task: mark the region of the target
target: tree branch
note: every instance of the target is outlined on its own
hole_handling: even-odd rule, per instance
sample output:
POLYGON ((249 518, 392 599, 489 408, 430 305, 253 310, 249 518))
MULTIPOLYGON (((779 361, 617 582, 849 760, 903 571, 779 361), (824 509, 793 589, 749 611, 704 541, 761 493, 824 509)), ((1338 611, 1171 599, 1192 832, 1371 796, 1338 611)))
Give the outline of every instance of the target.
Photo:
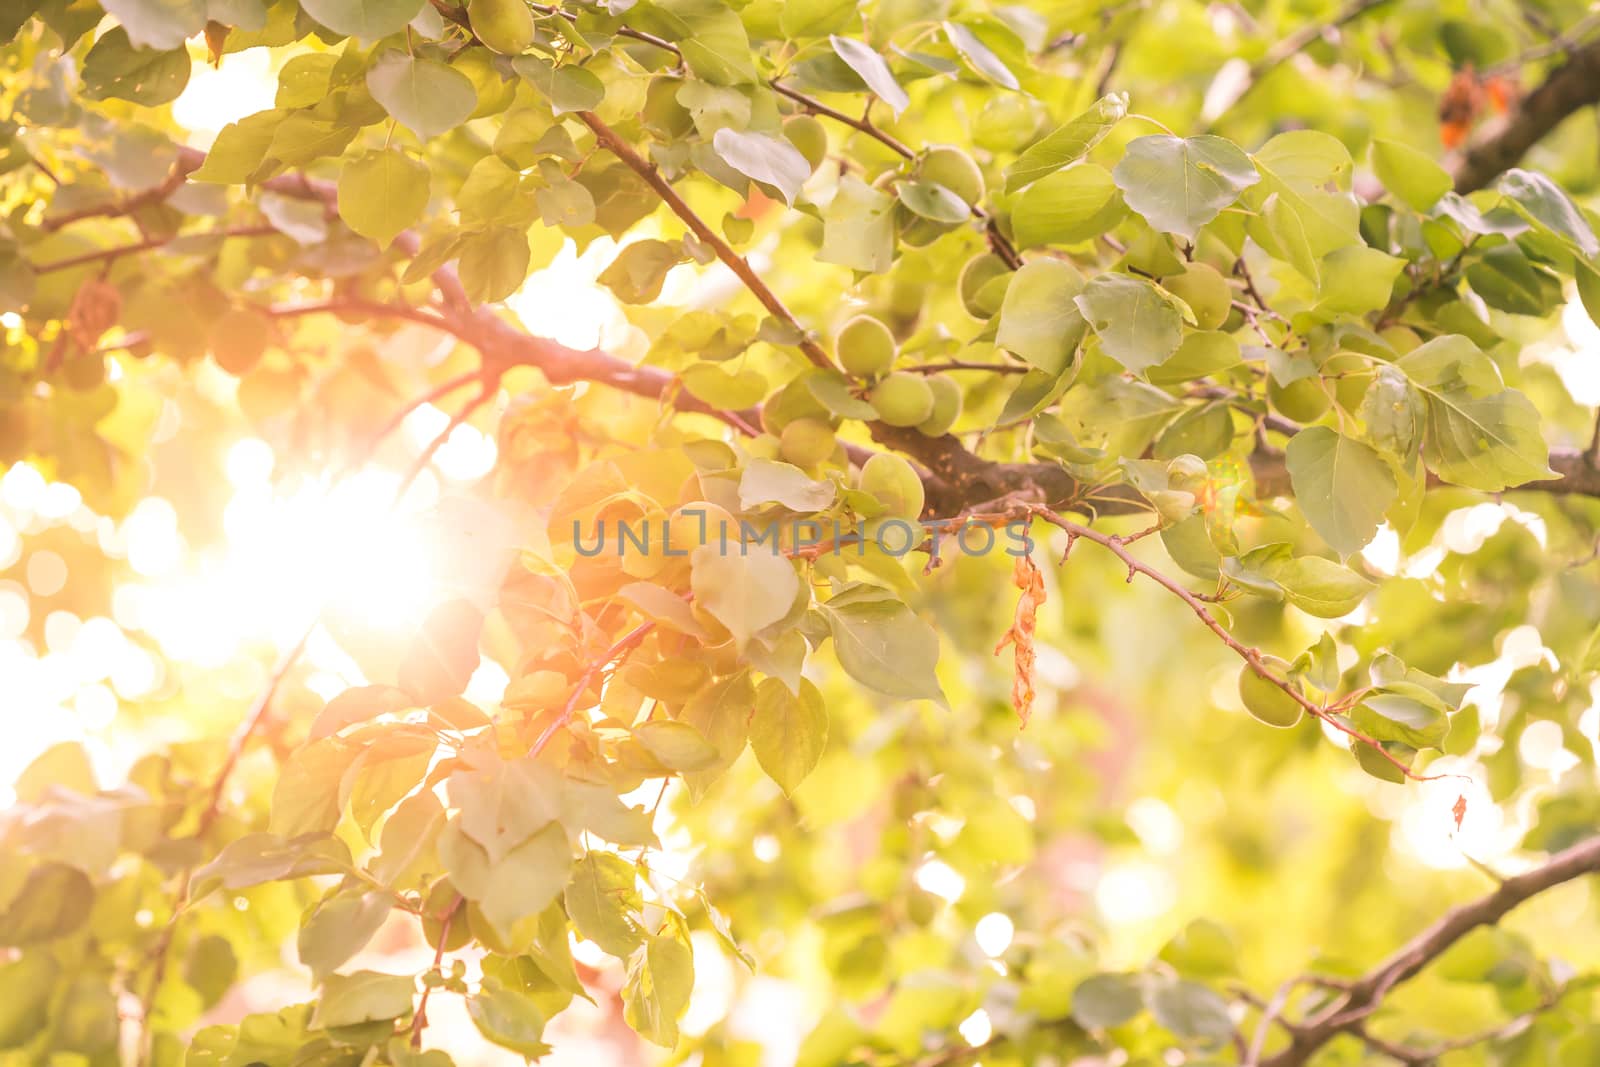
POLYGON ((1564 63, 1554 69, 1539 86, 1522 98, 1504 119, 1490 127, 1486 134, 1469 147, 1454 169, 1455 191, 1464 194, 1487 186, 1506 170, 1516 165, 1524 154, 1572 113, 1600 102, 1600 40, 1573 50, 1564 63))
POLYGON ((1542 866, 1507 879, 1492 892, 1474 902, 1455 907, 1367 973, 1352 982, 1344 994, 1310 1020, 1293 1028, 1290 1046, 1263 1061, 1262 1067, 1301 1067, 1322 1047, 1340 1033, 1357 1033, 1364 1019, 1379 1007, 1389 992, 1415 975, 1476 927, 1494 924, 1527 900, 1552 888, 1584 876, 1600 872, 1600 837, 1595 837, 1560 852, 1542 866))
POLYGON ((1129 582, 1137 575, 1144 575, 1180 599, 1231 650, 1237 654, 1256 675, 1285 692, 1306 712, 1346 735, 1354 742, 1368 745, 1402 772, 1407 778, 1422 781, 1433 780, 1445 776, 1417 774, 1403 761, 1393 755, 1376 740, 1354 727, 1336 712, 1312 700, 1285 679, 1278 677, 1268 666, 1260 650, 1242 643, 1216 619, 1203 600, 1180 583, 1140 560, 1129 551, 1127 546, 1142 535, 1122 536, 1108 534, 1065 518, 1048 507, 1033 504, 1027 511, 1068 533, 1069 547, 1079 538, 1093 542, 1109 550, 1127 567, 1129 582))
MULTIPOLYGON (((759 412, 718 410, 683 391, 677 377, 659 368, 633 365, 600 349, 578 350, 524 331, 487 308, 472 308, 453 267, 445 265, 432 276, 445 305, 436 313, 366 301, 354 309, 421 322, 449 333, 480 351, 488 370, 524 366, 538 368, 553 385, 585 381, 667 403, 681 411, 712 416, 750 437, 759 433, 759 412)), ((915 459, 924 469, 929 511, 933 514, 959 514, 977 504, 1020 493, 1029 494, 1058 510, 1076 510, 1095 491, 1094 509, 1102 515, 1148 511, 1148 505, 1128 486, 1094 487, 1081 483, 1056 463, 1004 462, 979 457, 950 434, 932 438, 915 430, 872 424, 874 439, 915 459)), ((1552 450, 1549 463, 1559 476, 1527 486, 1524 490, 1600 497, 1600 471, 1577 449, 1552 450)), ((321 202, 332 212, 338 198, 334 184, 291 172, 266 180, 260 188, 321 202)), ((1258 451, 1250 458, 1259 496, 1293 495, 1281 454, 1258 451)), ((664 187, 701 229, 709 231, 656 171, 606 127, 609 134, 653 180, 652 188, 664 187)), ((273 308, 271 314, 284 315, 338 310, 346 305, 338 301, 273 308)), ((188 175, 205 161, 203 152, 181 148, 178 169, 188 175)), ((421 241, 413 231, 404 231, 394 243, 413 256, 421 241)), ((754 277, 747 264, 712 232, 710 246, 735 259, 754 277)), ((778 298, 756 279, 798 332, 804 333, 778 298)))
POLYGON ((654 190, 673 212, 740 280, 772 315, 800 335, 799 347, 811 362, 820 367, 834 369, 833 360, 781 300, 752 269, 747 261, 701 219, 651 163, 645 160, 593 112, 583 111, 577 115, 595 134, 598 142, 631 169, 654 190))

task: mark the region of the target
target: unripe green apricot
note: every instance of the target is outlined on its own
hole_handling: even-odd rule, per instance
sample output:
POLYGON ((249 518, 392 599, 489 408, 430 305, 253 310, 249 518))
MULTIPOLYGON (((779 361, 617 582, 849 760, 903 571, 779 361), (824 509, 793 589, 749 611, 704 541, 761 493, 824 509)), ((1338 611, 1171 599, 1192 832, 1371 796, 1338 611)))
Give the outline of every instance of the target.
POLYGON ((1203 330, 1215 330, 1224 324, 1231 310, 1232 292, 1227 282, 1215 268, 1203 263, 1189 263, 1182 273, 1162 279, 1163 287, 1186 302, 1194 313, 1197 327, 1203 330))
POLYGON ((957 227, 953 225, 942 223, 913 214, 901 204, 895 210, 900 223, 898 234, 900 243, 908 247, 917 248, 925 247, 957 227))
POLYGON ((1285 417, 1300 423, 1309 423, 1320 417, 1330 407, 1330 398, 1317 377, 1313 376, 1298 379, 1285 386, 1268 376, 1268 395, 1271 406, 1285 417))
POLYGON ((1412 329, 1403 325, 1395 324, 1386 327, 1379 331, 1379 336, 1389 343, 1397 354, 1402 356, 1422 345, 1422 338, 1412 329))
POLYGON ((945 375, 932 375, 925 379, 934 399, 933 407, 929 416, 917 426, 919 431, 928 436, 940 436, 948 432, 959 416, 962 408, 962 391, 953 379, 945 375))
POLYGON ((988 319, 999 312, 1005 286, 995 286, 993 292, 988 287, 999 278, 1009 278, 1011 270, 1000 257, 990 252, 983 252, 975 256, 964 265, 958 281, 958 288, 964 307, 969 314, 978 319, 988 319))
POLYGON ((790 423, 799 418, 812 418, 832 422, 830 412, 816 399, 803 376, 789 383, 772 396, 762 407, 761 417, 763 430, 776 436, 790 423))
POLYGON ((1020 151, 1033 140, 1040 127, 1046 112, 1036 99, 1020 93, 995 94, 984 106, 972 131, 975 143, 980 147, 993 152, 1020 151))
POLYGON ((478 103, 470 117, 480 118, 499 113, 509 107, 515 97, 516 81, 503 78, 495 66, 491 52, 487 48, 469 47, 462 50, 451 59, 451 66, 468 77, 476 91, 478 103))
POLYGON ((717 545, 726 542, 737 544, 740 539, 739 522, 725 509, 707 499, 684 504, 673 511, 668 520, 668 538, 673 553, 688 552, 707 544, 717 545))
POLYGON ((876 499, 884 508, 884 516, 913 520, 920 516, 925 502, 925 491, 921 480, 909 462, 900 456, 890 453, 876 453, 862 466, 859 484, 859 488, 876 499))
POLYGON ((827 422, 812 418, 800 418, 791 422, 783 428, 780 441, 780 455, 783 460, 798 467, 809 468, 825 461, 835 453, 836 441, 833 429, 827 422))
POLYGON ((819 119, 811 115, 797 115, 784 120, 783 131, 785 136, 808 162, 814 171, 826 157, 829 144, 826 129, 819 119))
POLYGON ((914 427, 926 421, 933 412, 935 398, 932 390, 922 376, 907 372, 894 372, 881 379, 869 393, 868 399, 882 422, 895 427, 914 427))
POLYGON ((978 164, 961 149, 950 146, 937 146, 928 150, 918 168, 918 176, 923 180, 941 185, 953 192, 970 206, 982 200, 985 189, 984 177, 978 164))
POLYGON ((522 0, 469 0, 467 7, 468 19, 474 35, 490 49, 503 54, 514 55, 522 53, 531 45, 535 35, 535 26, 531 11, 522 0))
POLYGON ((780 441, 778 436, 764 433, 747 441, 744 446, 749 455, 755 458, 770 460, 779 459, 780 441))
POLYGON ((677 94, 684 83, 682 79, 662 76, 652 79, 647 87, 644 107, 640 113, 641 122, 649 130, 665 138, 678 138, 686 136, 694 127, 692 113, 678 101, 677 94))
POLYGON ((867 315, 858 315, 847 322, 836 337, 835 348, 841 365, 847 373, 860 378, 874 378, 887 372, 892 365, 896 354, 896 342, 889 328, 879 320, 867 315))
MULTIPOLYGON (((1297 725, 1305 710, 1296 700, 1276 684, 1259 676, 1248 663, 1242 669, 1238 680, 1239 695, 1247 711, 1256 719, 1270 726, 1285 728, 1297 725)), ((1282 676, 1287 674, 1289 665, 1280 658, 1263 656, 1264 665, 1275 674, 1282 676)))
POLYGON ((1319 372, 1332 380, 1335 401, 1347 411, 1357 411, 1375 375, 1372 364, 1372 360, 1354 351, 1345 350, 1337 352, 1322 363, 1319 372))

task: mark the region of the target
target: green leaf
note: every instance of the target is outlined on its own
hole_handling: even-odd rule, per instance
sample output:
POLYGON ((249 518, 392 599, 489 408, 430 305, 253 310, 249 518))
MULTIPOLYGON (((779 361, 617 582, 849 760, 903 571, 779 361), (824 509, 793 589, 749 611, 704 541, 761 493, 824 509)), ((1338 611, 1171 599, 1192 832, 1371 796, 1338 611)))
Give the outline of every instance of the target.
POLYGON ((822 244, 816 256, 819 261, 847 267, 857 271, 872 273, 886 271, 891 264, 896 250, 894 215, 895 198, 851 175, 840 178, 837 192, 823 214, 824 227, 822 244))
POLYGON ((1245 199, 1265 212, 1270 237, 1254 219, 1249 231, 1270 251, 1289 261, 1311 280, 1318 281, 1318 269, 1306 267, 1332 251, 1359 243, 1360 206, 1347 189, 1354 164, 1346 147, 1336 138, 1322 131, 1304 129, 1287 131, 1274 136, 1251 157, 1262 181, 1245 199))
POLYGON ((809 680, 802 679, 798 696, 779 678, 766 678, 757 689, 755 710, 750 727, 750 744, 764 771, 790 795, 816 766, 826 746, 829 722, 821 694, 809 680))
POLYGON ((648 304, 659 296, 666 277, 672 268, 685 260, 681 243, 647 239, 627 244, 597 279, 613 291, 619 300, 629 304, 648 304))
POLYGON ((534 758, 501 759, 493 752, 474 751, 446 781, 451 805, 460 810, 457 825, 460 831, 484 849, 491 863, 500 863, 509 852, 561 816, 562 802, 559 774, 534 758))
POLYGON ((652 7, 664 20, 663 35, 678 45, 689 68, 697 76, 714 85, 725 86, 744 85, 758 80, 749 39, 740 16, 719 0, 658 0, 652 7))
POLYGON ((1548 468, 1548 448, 1544 441, 1538 412, 1522 392, 1497 388, 1500 378, 1492 363, 1469 340, 1456 334, 1437 337, 1402 357, 1396 364, 1423 394, 1426 408, 1423 419, 1423 456, 1428 468, 1446 482, 1491 492, 1555 476, 1548 468))
POLYGON ((470 79, 456 69, 434 60, 414 57, 403 51, 391 50, 381 55, 366 74, 366 84, 372 95, 390 116, 425 141, 459 126, 468 119, 477 105, 477 94, 470 79))
POLYGON ((937 183, 921 181, 903 181, 896 187, 897 195, 902 204, 915 215, 943 225, 959 224, 971 216, 970 208, 956 193, 937 183))
POLYGON ((267 156, 287 166, 300 166, 316 160, 341 154, 358 131, 353 125, 316 117, 307 112, 293 112, 286 116, 275 128, 267 156))
POLYGON ((1321 260, 1320 273, 1319 299, 1312 313, 1318 321, 1330 321, 1341 316, 1361 315, 1381 309, 1388 304, 1395 280, 1405 266, 1405 261, 1366 246, 1352 245, 1330 253, 1321 260))
POLYGON ((1366 425, 1368 438, 1382 450, 1402 459, 1415 456, 1421 429, 1422 399, 1410 383, 1403 371, 1391 364, 1384 364, 1378 371, 1363 397, 1358 414, 1366 425))
POLYGON ((352 866, 349 850, 340 840, 324 833, 309 833, 287 840, 273 834, 255 833, 239 838, 228 845, 208 864, 196 870, 190 879, 192 899, 198 899, 214 888, 240 889, 272 881, 291 880, 315 875, 348 873, 352 866))
POLYGON ((650 720, 632 729, 632 736, 663 766, 674 771, 694 771, 707 769, 718 763, 719 755, 716 748, 688 723, 674 720, 650 720))
POLYGON ((794 38, 814 37, 832 33, 849 25, 856 14, 856 0, 784 0, 779 18, 779 26, 785 37, 794 38))
POLYGON ((1290 602, 1309 614, 1323 618, 1339 618, 1354 610, 1373 588, 1372 584, 1355 572, 1332 561, 1313 556, 1273 561, 1261 569, 1281 587, 1290 602))
POLYGON ((88 753, 81 744, 74 742, 61 742, 51 746, 32 760, 16 779, 13 788, 17 801, 26 804, 39 804, 49 801, 48 793, 53 789, 67 790, 87 797, 95 795, 99 789, 88 753))
POLYGON ((1600 326, 1600 270, 1579 260, 1575 266, 1575 280, 1581 301, 1591 321, 1600 326))
POLYGON ((1066 371, 1088 326, 1074 300, 1084 289, 1084 280, 1074 267, 1062 260, 1036 259, 1020 268, 1011 280, 1002 303, 995 343, 1053 378, 1066 371))
POLYGON ((437 840, 438 855, 456 888, 468 899, 474 902, 502 938, 510 939, 522 921, 543 911, 563 890, 572 864, 571 847, 561 823, 552 823, 508 851, 498 862, 491 861, 487 852, 460 829, 458 820, 447 825, 437 840))
MULTIPOLYGON (((694 617, 688 603, 676 593, 660 585, 642 581, 628 584, 618 589, 618 595, 631 603, 645 616, 688 635, 704 639, 708 634, 694 617)), ((674 555, 682 548, 673 548, 674 555)))
POLYGON ((57 863, 50 863, 30 870, 21 888, 0 917, 0 945, 20 947, 53 940, 78 930, 88 919, 95 900, 95 890, 88 877, 76 868, 57 863))
POLYGON ((1350 715, 1352 725, 1366 735, 1383 742, 1398 742, 1415 749, 1437 748, 1449 730, 1449 719, 1444 712, 1421 701, 1409 697, 1386 693, 1369 695, 1350 715))
POLYGON ((186 49, 180 47, 165 51, 134 48, 126 32, 121 26, 111 29, 98 39, 85 58, 82 71, 84 94, 90 100, 121 99, 149 107, 170 103, 180 95, 187 84, 191 73, 191 62, 186 49))
POLYGON ((423 163, 413 160, 397 148, 368 153, 344 164, 338 183, 338 208, 341 218, 357 233, 375 240, 382 247, 387 247, 398 234, 416 222, 421 216, 429 197, 430 171, 423 163))
POLYGON ((713 543, 699 547, 691 554, 691 583, 696 602, 727 628, 740 650, 757 632, 785 618, 801 588, 793 566, 788 559, 764 545, 746 545, 730 540, 727 544, 713 543))
POLYGON ((1079 983, 1073 991, 1071 1001, 1071 1015, 1074 1020, 1086 1029, 1105 1029, 1121 1025, 1135 1017, 1143 1010, 1141 983, 1137 975, 1104 973, 1091 976, 1079 983))
POLYGON ((641 1036, 659 1045, 672 1048, 678 1041, 677 1019, 687 1007, 694 980, 693 955, 688 944, 673 932, 652 937, 630 957, 622 993, 625 1020, 641 1036))
POLYGON ((605 88, 598 76, 588 69, 573 65, 556 66, 537 55, 523 55, 516 58, 512 64, 517 73, 536 87, 549 100, 554 115, 595 110, 604 100, 605 88))
POLYGON ((1102 97, 1087 110, 1032 145, 1005 170, 1005 191, 1010 194, 1079 160, 1095 147, 1127 113, 1128 99, 1125 93, 1113 93, 1102 97))
POLYGON ((811 173, 811 167, 802 154, 785 138, 752 131, 742 131, 724 127, 715 132, 712 143, 717 154, 733 168, 753 180, 776 188, 787 203, 792 204, 799 195, 800 189, 811 173))
POLYGON ((395 1019, 411 1013, 416 980, 410 975, 391 975, 364 970, 347 975, 330 975, 324 983, 322 996, 317 1005, 314 1020, 316 1027, 327 1029, 395 1019))
POLYGON ((1137 372, 1164 362, 1176 351, 1182 339, 1183 313, 1159 288, 1145 278, 1108 272, 1093 279, 1073 301, 1083 318, 1096 333, 1106 354, 1129 370, 1137 372))
POLYGON ((190 181, 226 184, 243 184, 260 167, 272 142, 278 125, 283 119, 283 113, 276 110, 267 110, 226 125, 217 135, 201 167, 190 175, 190 181))
POLYGON ((335 737, 327 737, 313 742, 294 752, 281 767, 273 792, 270 826, 273 832, 288 839, 315 832, 331 832, 338 824, 342 811, 339 794, 339 781, 358 753, 357 749, 335 737))
POLYGON ((313 982, 320 982, 363 949, 390 914, 393 900, 384 893, 357 890, 341 892, 322 901, 302 924, 296 941, 300 962, 312 970, 313 982))
POLYGON ((1016 76, 982 40, 965 25, 947 20, 942 26, 949 41, 972 69, 985 79, 1007 89, 1018 90, 1021 86, 1016 76))
MULTIPOLYGON (((836 54, 858 75, 871 91, 887 104, 897 118, 909 104, 909 97, 895 79, 887 63, 881 55, 863 42, 832 35, 829 40, 836 54)), ((799 7, 817 9, 823 6, 810 0, 790 1, 785 8, 786 19, 790 9, 799 7)))
POLYGON ((1081 163, 1045 177, 1029 186, 1013 202, 1012 215, 1017 243, 1024 248, 1054 243, 1073 244, 1094 238, 1115 226, 1126 213, 1110 172, 1095 164, 1081 163))
POLYGON ((625 958, 643 942, 644 934, 634 917, 643 904, 637 885, 638 870, 634 865, 611 853, 590 850, 573 867, 571 879, 565 890, 566 909, 578 933, 617 958, 625 958))
POLYGON ((1564 240, 1587 260, 1600 255, 1600 241, 1584 216, 1563 190, 1545 175, 1515 167, 1502 174, 1495 187, 1511 200, 1518 213, 1564 240))
POLYGON ((1238 365, 1242 360, 1241 349, 1233 335, 1217 331, 1195 331, 1187 334, 1175 352, 1163 362, 1147 370, 1146 379, 1157 385, 1172 385, 1214 375, 1238 365))
POLYGON ((694 727, 717 749, 718 760, 710 767, 682 775, 696 801, 738 758, 746 746, 750 721, 755 700, 755 692, 747 670, 709 684, 694 694, 679 713, 678 718, 694 727))
POLYGON ((469 1016, 484 1038, 495 1044, 521 1054, 530 1060, 540 1058, 552 1049, 541 1040, 546 1018, 531 997, 494 977, 486 977, 477 993, 465 999, 469 1016))
POLYGON ((750 460, 741 474, 739 485, 740 508, 749 512, 764 504, 777 503, 794 512, 807 513, 824 510, 834 502, 836 488, 832 482, 814 480, 799 468, 787 463, 758 458, 750 460))
POLYGON ((934 671, 939 656, 939 640, 932 628, 897 600, 852 601, 843 606, 824 604, 820 608, 829 625, 839 662, 856 681, 888 695, 905 699, 930 699, 944 705, 945 698, 934 671))
POLYGON ((496 227, 468 235, 461 244, 458 265, 460 280, 469 297, 475 301, 485 303, 500 301, 514 293, 526 279, 531 261, 531 252, 526 235, 523 231, 509 227, 496 227))
POLYGON ((1133 140, 1113 172, 1114 183, 1123 191, 1125 202, 1158 230, 1181 235, 1192 240, 1198 230, 1236 200, 1241 192, 1261 179, 1250 158, 1228 140, 1208 135, 1184 139, 1168 135, 1152 135, 1133 140))
POLYGON ((320 24, 337 33, 371 41, 399 32, 423 10, 427 0, 301 0, 302 9, 320 24))
POLYGON ((312 723, 307 736, 308 743, 317 741, 336 733, 346 726, 370 721, 384 714, 391 714, 414 706, 413 700, 402 691, 388 686, 360 686, 348 689, 331 699, 312 723))
POLYGON ((1377 139, 1371 145, 1371 161, 1376 175, 1386 188, 1415 211, 1427 213, 1446 192, 1450 191, 1453 183, 1449 173, 1427 154, 1399 142, 1377 139))
POLYGON ((1179 980, 1153 983, 1149 992, 1149 1007, 1157 1022, 1180 1037, 1221 1042, 1226 1040, 1235 1032, 1226 1002, 1216 993, 1207 987, 1191 981, 1179 980))
POLYGON ((1371 447, 1325 427, 1309 427, 1293 437, 1286 448, 1286 463, 1299 507, 1318 534, 1340 555, 1351 555, 1370 542, 1398 490, 1395 478, 1386 461, 1371 447))
POLYGON ((115 17, 128 34, 128 38, 135 46, 158 50, 180 49, 188 38, 197 34, 203 29, 207 18, 205 0, 101 0, 105 11, 115 17))
POLYGON ((1465 272, 1468 283, 1490 308, 1514 314, 1536 316, 1546 315, 1564 301, 1561 286, 1550 273, 1535 267, 1516 245, 1503 245, 1485 251, 1465 272))

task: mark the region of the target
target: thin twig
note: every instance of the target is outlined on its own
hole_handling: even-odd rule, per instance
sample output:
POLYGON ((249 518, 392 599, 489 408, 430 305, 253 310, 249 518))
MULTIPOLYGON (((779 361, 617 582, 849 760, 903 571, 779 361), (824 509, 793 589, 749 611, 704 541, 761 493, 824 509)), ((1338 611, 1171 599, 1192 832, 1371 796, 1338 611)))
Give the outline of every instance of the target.
POLYGON ((233 227, 208 233, 182 234, 147 239, 136 243, 91 251, 33 266, 35 274, 47 274, 102 261, 108 261, 162 247, 182 237, 215 238, 253 237, 278 234, 278 230, 268 224, 233 227))
POLYGON ((1369 746, 1409 778, 1420 781, 1435 780, 1448 776, 1418 774, 1404 762, 1384 748, 1380 742, 1352 726, 1341 717, 1308 698, 1296 687, 1273 673, 1260 650, 1239 641, 1216 618, 1201 599, 1181 584, 1140 560, 1127 550, 1128 539, 1105 533, 1067 519, 1047 507, 1032 505, 1029 510, 1042 519, 1064 530, 1071 536, 1092 541, 1108 549, 1128 567, 1130 581, 1137 573, 1157 583, 1184 602, 1199 619, 1221 639, 1226 646, 1240 656, 1255 674, 1282 690, 1311 715, 1349 736, 1352 740, 1369 746))
POLYGON ((577 115, 595 134, 598 141, 649 185, 681 221, 727 265, 769 312, 800 336, 798 346, 811 362, 820 367, 834 369, 833 360, 782 301, 751 268, 748 262, 702 220, 652 164, 641 158, 631 145, 619 136, 593 112, 583 111, 577 115))
MULTIPOLYGON (((464 903, 464 898, 457 893, 440 918, 440 927, 436 949, 429 975, 437 971, 443 977, 442 964, 453 921, 464 903)), ((423 1032, 427 1024, 427 1008, 433 985, 425 983, 409 1031, 409 1043, 414 1050, 420 1048, 423 1032)))
POLYGON ((655 621, 647 621, 623 636, 600 658, 588 664, 577 680, 573 690, 560 713, 545 727, 529 751, 530 756, 537 757, 549 743, 557 732, 570 722, 583 695, 594 676, 609 665, 638 646, 655 627, 655 621))

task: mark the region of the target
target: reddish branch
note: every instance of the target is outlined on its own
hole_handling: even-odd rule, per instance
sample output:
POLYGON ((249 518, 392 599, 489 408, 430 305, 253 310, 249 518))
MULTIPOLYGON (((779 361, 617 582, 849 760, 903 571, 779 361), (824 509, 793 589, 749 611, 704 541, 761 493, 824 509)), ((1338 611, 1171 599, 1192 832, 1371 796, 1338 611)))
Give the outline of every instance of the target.
POLYGON ((800 336, 798 346, 811 362, 820 367, 834 368, 833 360, 782 301, 751 268, 748 262, 694 212, 653 164, 645 160, 593 112, 578 112, 578 116, 594 133, 598 142, 644 180, 678 218, 727 266, 770 313, 800 336))
POLYGON ((1180 599, 1225 645, 1242 659, 1255 674, 1285 692, 1308 713, 1346 735, 1354 742, 1368 745, 1409 778, 1417 780, 1430 780, 1438 776, 1418 775, 1403 761, 1393 755, 1375 739, 1352 726, 1343 716, 1310 699, 1297 687, 1271 670, 1260 650, 1242 643, 1216 619, 1203 599, 1177 581, 1139 559, 1128 550, 1129 544, 1150 532, 1146 531, 1133 535, 1112 535, 1069 520, 1048 508, 1035 505, 1030 509, 1033 514, 1066 532, 1070 545, 1079 538, 1093 542, 1109 550, 1127 567, 1129 582, 1136 575, 1143 575, 1180 599))
MULTIPOLYGON (((439 919, 440 925, 437 943, 430 974, 438 974, 443 977, 442 963, 453 922, 466 901, 457 893, 439 919)), ((409 1029, 409 1043, 413 1049, 420 1048, 423 1032, 427 1025, 427 1008, 434 985, 430 983, 425 984, 409 1029)))
POLYGON ((581 700, 591 681, 608 666, 631 653, 655 628, 654 621, 648 621, 628 632, 614 644, 598 659, 587 665, 575 683, 573 690, 560 713, 547 724, 529 751, 531 756, 537 756, 545 749, 556 733, 570 722, 581 700))

